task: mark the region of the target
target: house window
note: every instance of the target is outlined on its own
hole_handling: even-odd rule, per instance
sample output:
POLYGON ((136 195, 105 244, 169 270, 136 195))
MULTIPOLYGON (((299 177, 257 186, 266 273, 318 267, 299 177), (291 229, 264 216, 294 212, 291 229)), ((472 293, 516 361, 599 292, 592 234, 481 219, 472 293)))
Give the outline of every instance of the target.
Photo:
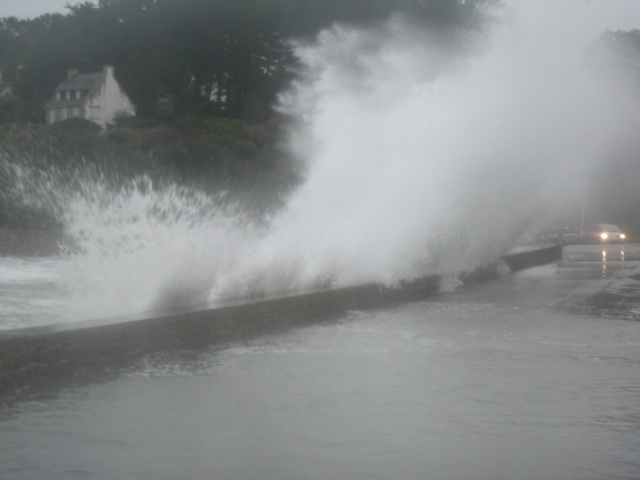
POLYGON ((74 109, 72 108, 68 108, 66 118, 73 118, 74 116, 74 109))
POLYGON ((60 91, 57 91, 56 94, 56 98, 57 100, 61 100, 62 96, 60 91))
POLYGON ((60 121, 62 118, 62 109, 56 109, 54 110, 55 114, 55 121, 60 121))
POLYGON ((66 99, 69 100, 73 97, 71 97, 72 92, 70 91, 66 91, 66 99))
POLYGON ((90 119, 95 120, 99 120, 100 118, 100 107, 98 106, 91 106, 90 109, 90 119))

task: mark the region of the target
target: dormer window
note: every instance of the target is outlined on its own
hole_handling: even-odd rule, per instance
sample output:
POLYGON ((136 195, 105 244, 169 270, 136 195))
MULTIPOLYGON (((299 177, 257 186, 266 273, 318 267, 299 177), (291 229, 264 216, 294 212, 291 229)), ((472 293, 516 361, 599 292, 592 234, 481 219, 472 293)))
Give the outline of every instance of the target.
POLYGON ((62 92, 58 91, 56 93, 56 100, 61 100, 62 98, 62 92))
POLYGON ((66 98, 67 100, 71 100, 72 98, 72 94, 73 92, 69 90, 69 91, 66 92, 66 98))

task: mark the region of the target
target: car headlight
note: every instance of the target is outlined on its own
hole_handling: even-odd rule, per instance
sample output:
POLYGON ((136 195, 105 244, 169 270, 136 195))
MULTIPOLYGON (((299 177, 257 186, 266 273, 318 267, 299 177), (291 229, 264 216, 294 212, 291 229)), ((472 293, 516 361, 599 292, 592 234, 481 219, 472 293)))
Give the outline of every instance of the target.
POLYGON ((627 236, 623 233, 621 233, 620 236, 621 239, 625 239, 626 237, 627 236))
POLYGON ((601 233, 600 236, 602 240, 606 240, 608 238, 608 234, 606 233, 601 233))

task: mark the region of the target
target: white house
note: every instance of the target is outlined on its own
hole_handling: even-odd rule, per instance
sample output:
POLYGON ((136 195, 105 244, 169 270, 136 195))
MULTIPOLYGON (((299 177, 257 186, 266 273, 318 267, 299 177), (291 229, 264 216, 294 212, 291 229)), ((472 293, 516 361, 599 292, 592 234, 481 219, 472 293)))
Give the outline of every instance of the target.
POLYGON ((54 95, 45 105, 46 123, 50 124, 70 118, 83 118, 93 121, 103 127, 112 122, 117 114, 135 115, 135 108, 113 75, 113 66, 104 66, 102 72, 83 74, 79 74, 77 70, 69 70, 67 80, 60 84, 57 88, 54 95))

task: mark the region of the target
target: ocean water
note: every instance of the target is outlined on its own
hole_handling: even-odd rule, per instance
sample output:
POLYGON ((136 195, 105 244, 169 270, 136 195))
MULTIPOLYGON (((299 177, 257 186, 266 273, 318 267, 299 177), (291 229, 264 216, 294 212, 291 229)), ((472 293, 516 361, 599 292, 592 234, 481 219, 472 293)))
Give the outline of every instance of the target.
POLYGON ((28 402, 0 410, 0 477, 12 480, 82 480, 240 478, 261 480, 346 478, 351 479, 536 480, 563 478, 568 480, 633 479, 640 478, 640 376, 640 317, 617 314, 613 307, 603 316, 601 308, 578 312, 568 306, 616 280, 622 282, 620 259, 609 255, 606 280, 602 278, 598 247, 581 247, 561 262, 437 296, 433 300, 366 312, 354 311, 330 322, 248 341, 213 347, 206 352, 148 356, 117 377, 61 389, 28 402))
POLYGON ((0 330, 28 327, 43 324, 55 323, 62 320, 60 316, 63 310, 68 296, 61 285, 60 272, 68 260, 63 257, 38 258, 0 257, 0 330))
POLYGON ((634 97, 613 80, 585 67, 584 52, 604 30, 633 27, 635 2, 616 0, 601 2, 506 1, 485 37, 472 38, 475 48, 451 52, 430 32, 419 31, 410 20, 395 17, 370 29, 336 25, 320 33, 312 42, 294 44, 302 69, 300 77, 281 96, 277 107, 293 119, 287 143, 306 178, 278 210, 255 220, 221 192, 211 195, 190 187, 138 177, 113 187, 96 168, 74 172, 74 188, 69 188, 68 176, 55 171, 33 171, 31 159, 42 152, 28 152, 6 171, 12 172, 11 192, 27 205, 58 205, 57 216, 77 248, 59 260, 2 259, 3 328, 38 323, 123 315, 176 306, 193 306, 225 298, 238 298, 308 288, 377 282, 389 284, 427 274, 444 273, 454 275, 484 265, 504 254, 527 228, 559 218, 577 223, 590 172, 610 157, 610 147, 636 135, 640 121, 638 109, 626 108, 634 97), (22 268, 39 278, 31 284, 19 279, 22 268))
MULTIPOLYGON (((61 219, 80 249, 55 258, 0 258, 0 329, 140 312, 173 305, 195 305, 215 299, 325 285, 337 286, 372 281, 391 283, 423 273, 455 273, 498 258, 539 213, 580 205, 590 167, 606 158, 607 139, 615 128, 637 128, 637 112, 619 111, 618 90, 599 89, 601 79, 585 75, 578 60, 583 49, 604 30, 634 26, 633 2, 534 1, 514 3, 482 54, 433 76, 434 50, 396 18, 374 32, 336 26, 296 50, 309 75, 283 96, 282 108, 300 116, 291 147, 303 152, 307 179, 280 211, 256 224, 225 204, 225 200, 174 187, 156 188, 143 178, 115 191, 89 176, 78 191, 69 192, 50 179, 42 183, 23 168, 13 184, 28 198, 50 191, 65 207, 61 219)), ((368 312, 350 312, 335 322, 175 357, 148 357, 117 378, 70 387, 0 411, 0 477, 15 480, 227 478, 260 479, 471 479, 504 480, 640 478, 639 406, 640 326, 636 315, 599 304, 577 310, 560 307, 566 296, 580 298, 604 288, 629 265, 630 254, 584 246, 591 256, 500 279, 494 283, 446 293, 437 301, 368 312)))

